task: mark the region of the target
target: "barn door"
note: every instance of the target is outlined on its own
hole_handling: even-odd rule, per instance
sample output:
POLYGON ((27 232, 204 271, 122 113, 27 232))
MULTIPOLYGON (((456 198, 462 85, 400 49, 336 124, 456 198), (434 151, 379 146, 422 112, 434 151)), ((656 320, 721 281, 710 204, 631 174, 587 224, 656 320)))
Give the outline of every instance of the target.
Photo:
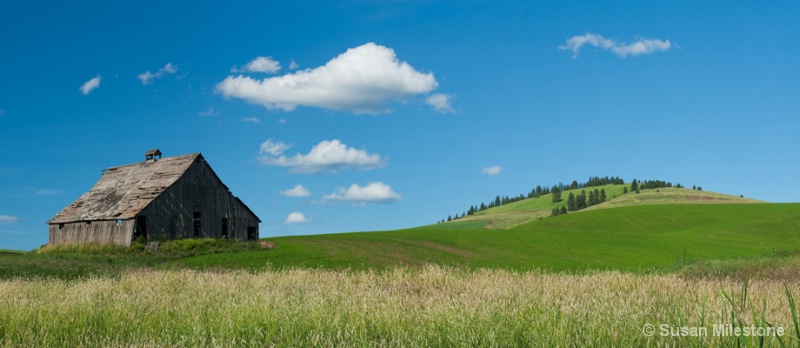
POLYGON ((146 216, 137 216, 135 222, 133 238, 135 240, 140 237, 145 241, 149 240, 148 239, 147 232, 147 221, 146 216))

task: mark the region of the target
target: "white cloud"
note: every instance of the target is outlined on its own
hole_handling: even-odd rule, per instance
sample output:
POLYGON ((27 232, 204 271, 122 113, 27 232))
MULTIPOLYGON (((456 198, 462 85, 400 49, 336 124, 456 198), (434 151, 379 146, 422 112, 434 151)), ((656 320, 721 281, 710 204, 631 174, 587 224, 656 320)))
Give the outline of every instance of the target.
POLYGON ((303 213, 299 212, 291 212, 287 217, 284 222, 284 224, 291 224, 306 223, 310 220, 305 217, 303 213))
POLYGON ((245 122, 251 123, 260 124, 262 123, 260 119, 256 117, 245 117, 247 118, 243 118, 242 121, 245 122))
POLYGON ((256 72, 275 73, 281 69, 280 63, 272 59, 272 57, 257 57, 248 63, 244 68, 251 72, 256 72))
POLYGON ((299 184, 294 187, 290 189, 282 191, 280 191, 280 194, 287 197, 299 198, 308 197, 310 194, 309 190, 303 186, 299 184))
POLYGON ((426 98, 426 103, 434 108, 437 112, 442 113, 454 113, 455 111, 452 107, 452 103, 453 95, 449 95, 445 94, 436 93, 426 98))
POLYGON ((177 67, 173 65, 169 61, 165 66, 161 68, 155 73, 150 72, 149 70, 137 76, 137 78, 141 81, 143 85, 149 84, 153 79, 157 79, 170 74, 175 74, 177 71, 177 67))
POLYGON ((295 61, 293 58, 290 63, 289 68, 291 70, 296 70, 300 67, 299 66, 295 61))
POLYGON ((291 146, 279 141, 272 141, 272 139, 268 139, 263 143, 260 146, 259 152, 262 157, 274 157, 282 155, 283 152, 291 148, 291 146))
POLYGON ((671 44, 669 40, 663 41, 659 39, 641 39, 629 44, 621 43, 594 33, 587 33, 586 35, 578 36, 574 36, 568 39, 564 45, 557 47, 561 50, 571 50, 573 53, 573 58, 577 58, 580 52, 581 47, 588 44, 595 47, 599 47, 606 51, 610 51, 622 59, 628 56, 636 56, 650 54, 661 51, 666 51, 671 48, 671 44))
POLYGON ((286 124, 286 120, 282 118, 278 120, 278 123, 281 124, 286 124))
POLYGON ((495 176, 501 174, 502 170, 503 169, 499 166, 493 166, 489 167, 483 167, 481 173, 486 175, 495 176))
POLYGON ((19 221, 20 220, 18 217, 6 215, 0 215, 0 224, 11 224, 19 221))
POLYGON ((406 62, 399 61, 392 49, 372 43, 368 43, 361 46, 349 49, 320 67, 296 71, 285 75, 258 80, 244 76, 229 76, 216 85, 216 90, 226 98, 240 98, 254 104, 259 104, 271 110, 277 109, 291 112, 300 105, 351 112, 357 114, 377 114, 389 111, 385 104, 391 101, 403 101, 415 95, 429 92, 435 89, 438 85, 432 73, 420 73, 406 62))
POLYGON ((212 105, 207 111, 201 112, 198 113, 199 116, 204 117, 214 116, 219 114, 219 112, 215 110, 215 109, 212 105))
POLYGON ((59 191, 50 189, 37 189, 36 191, 36 195, 41 196, 49 196, 56 195, 60 192, 59 191))
POLYGON ((293 172, 307 173, 330 172, 334 173, 344 169, 371 170, 385 166, 386 159, 382 158, 379 154, 370 154, 365 150, 352 148, 335 139, 322 141, 313 147, 309 153, 304 155, 298 153, 290 157, 282 154, 292 146, 268 138, 260 147, 259 161, 265 165, 272 165, 291 168, 293 172))
POLYGON ((252 60, 246 65, 240 69, 234 68, 230 70, 233 72, 250 72, 271 73, 275 73, 281 69, 281 66, 279 62, 274 60, 272 57, 265 57, 261 56, 252 60))
POLYGON ((94 90, 98 88, 99 88, 102 78, 99 74, 86 82, 79 87, 80 90, 82 94, 87 95, 94 90))
POLYGON ((367 203, 390 203, 400 201, 403 197, 393 190, 390 186, 380 182, 372 182, 363 187, 355 184, 346 189, 340 187, 337 192, 323 196, 322 201, 336 200, 349 202, 354 205, 363 205, 367 203))

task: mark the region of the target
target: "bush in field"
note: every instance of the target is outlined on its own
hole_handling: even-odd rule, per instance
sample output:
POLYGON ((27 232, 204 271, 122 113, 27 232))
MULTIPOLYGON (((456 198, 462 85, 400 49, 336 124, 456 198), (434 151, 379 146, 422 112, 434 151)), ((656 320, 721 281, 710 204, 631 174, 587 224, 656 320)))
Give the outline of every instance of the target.
POLYGON ((184 239, 171 241, 160 243, 157 254, 178 258, 208 254, 231 253, 235 252, 261 249, 257 242, 241 242, 234 240, 205 238, 203 239, 184 239))
POLYGON ((137 249, 130 248, 118 245, 93 243, 74 245, 70 244, 61 244, 57 245, 49 244, 36 250, 35 253, 47 255, 48 254, 89 254, 112 255, 132 254, 138 251, 137 249))
POLYGON ((180 258, 199 255, 255 250, 261 249, 257 242, 241 242, 233 240, 205 238, 203 239, 187 239, 159 242, 157 251, 154 255, 149 249, 145 250, 145 244, 138 240, 133 242, 130 247, 116 245, 95 243, 76 245, 47 245, 35 251, 39 255, 104 255, 108 256, 131 255, 153 255, 162 258, 180 258))

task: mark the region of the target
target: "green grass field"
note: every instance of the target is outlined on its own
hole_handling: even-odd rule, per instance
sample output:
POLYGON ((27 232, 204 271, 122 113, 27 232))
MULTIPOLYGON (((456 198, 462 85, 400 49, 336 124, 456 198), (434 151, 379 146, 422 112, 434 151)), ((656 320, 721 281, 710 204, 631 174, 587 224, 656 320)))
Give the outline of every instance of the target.
POLYGON ((418 266, 430 263, 471 268, 489 268, 523 270, 537 269, 577 272, 593 269, 609 269, 639 272, 668 268, 681 263, 713 259, 731 259, 766 255, 779 251, 796 250, 800 244, 800 204, 668 204, 634 206, 586 211, 533 221, 508 229, 484 229, 485 221, 461 221, 393 231, 271 238, 278 248, 267 253, 247 255, 206 255, 176 261, 190 267, 237 267, 257 268, 265 264, 281 267, 310 267, 363 269, 402 266, 418 266))
POLYGON ((419 268, 395 268, 384 272, 296 268, 283 270, 198 272, 189 270, 127 271, 114 278, 8 280, 0 282, 0 346, 7 347, 555 347, 643 347, 647 346, 712 347, 777 347, 798 345, 796 307, 791 302, 800 292, 797 281, 786 285, 766 279, 732 283, 724 279, 688 279, 675 275, 645 275, 605 271, 577 275, 499 270, 469 270, 431 265, 419 268), (754 327, 764 330, 780 327, 784 335, 674 337, 661 335, 662 329, 647 331, 648 325, 659 328, 702 327, 711 332, 713 325, 729 325, 737 328, 754 327))
POLYGON ((77 278, 95 275, 114 275, 124 270, 139 268, 244 269, 255 271, 277 267, 318 267, 332 269, 388 269, 398 266, 420 267, 429 264, 477 269, 539 270, 577 273, 589 270, 615 270, 637 272, 670 272, 682 265, 703 261, 745 259, 800 249, 800 204, 770 204, 711 192, 669 188, 622 194, 623 184, 598 187, 605 190, 610 201, 581 211, 554 217, 548 216, 551 209, 566 202, 553 203, 549 195, 492 208, 457 221, 402 230, 270 238, 278 246, 273 250, 208 241, 203 243, 187 240, 164 245, 158 255, 145 255, 135 252, 109 252, 102 248, 89 252, 31 253, 25 256, 15 252, 0 253, 0 278, 40 276, 62 278, 77 278), (191 252, 199 243, 210 249, 203 252, 191 252), (750 204, 714 204, 710 203, 754 203, 750 204))
POLYGON ((29 253, 0 250, 0 346, 214 347, 265 346, 294 347, 344 346, 361 347, 402 347, 666 346, 783 347, 800 345, 800 323, 794 299, 800 291, 800 204, 769 204, 715 193, 680 189, 649 190, 621 195, 622 185, 604 187, 611 201, 581 211, 549 218, 550 209, 566 203, 552 203, 549 196, 505 205, 453 222, 392 231, 270 238, 278 247, 267 250, 258 244, 218 240, 182 240, 163 243, 155 255, 139 244, 129 248, 109 246, 52 246, 29 253), (783 336, 662 336, 663 328, 702 327, 712 332, 714 325, 765 330, 781 327, 783 336))

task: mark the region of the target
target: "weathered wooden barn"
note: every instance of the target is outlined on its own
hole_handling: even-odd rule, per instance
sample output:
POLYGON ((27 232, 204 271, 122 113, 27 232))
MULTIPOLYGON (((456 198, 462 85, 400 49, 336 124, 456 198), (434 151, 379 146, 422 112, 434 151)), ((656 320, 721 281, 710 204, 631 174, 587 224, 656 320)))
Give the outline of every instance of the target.
POLYGON ((48 221, 50 244, 108 243, 128 246, 137 238, 147 241, 188 238, 230 238, 240 240, 254 240, 258 238, 260 219, 239 199, 231 194, 200 153, 161 158, 161 152, 157 149, 146 152, 145 161, 106 169, 98 182, 87 192, 48 221))

